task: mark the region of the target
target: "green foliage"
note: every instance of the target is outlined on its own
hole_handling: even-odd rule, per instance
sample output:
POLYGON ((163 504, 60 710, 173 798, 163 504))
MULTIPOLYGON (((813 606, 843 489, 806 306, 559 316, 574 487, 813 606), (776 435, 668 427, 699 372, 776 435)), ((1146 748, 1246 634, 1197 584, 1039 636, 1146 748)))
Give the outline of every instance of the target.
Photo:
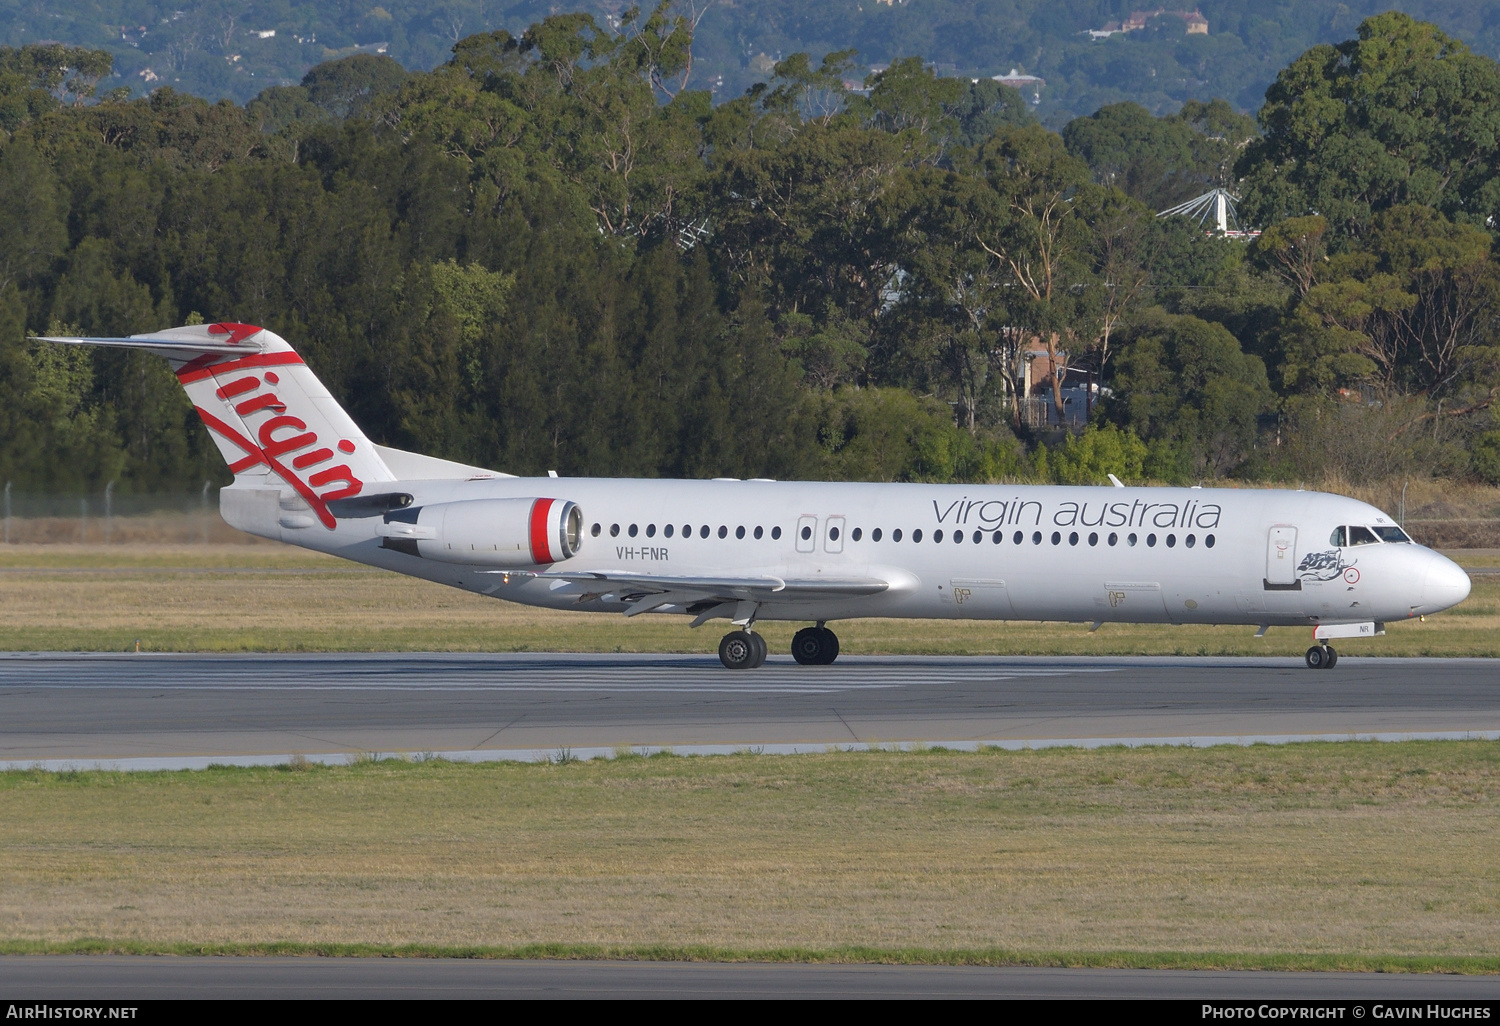
POLYGON ((1369 382, 1386 391, 1416 391, 1435 397, 1461 390, 1491 378, 1500 350, 1500 270, 1491 258, 1491 235, 1465 224, 1453 224, 1432 208, 1402 203, 1373 215, 1363 244, 1330 257, 1322 251, 1323 218, 1292 218, 1264 234, 1258 247, 1299 293, 1284 333, 1282 375, 1288 389, 1325 389, 1369 382))
POLYGON ((12 103, 0 108, 0 123, 8 129, 23 109, 33 115, 58 104, 75 104, 96 97, 99 81, 112 71, 112 58, 106 51, 52 43, 42 43, 13 48, 0 46, 0 90, 15 97, 12 103))
MULTIPOLYGON (((1249 459, 1256 440, 1257 416, 1271 408, 1274 400, 1262 361, 1243 352, 1236 338, 1223 327, 1189 315, 1175 315, 1150 310, 1131 328, 1131 338, 1118 359, 1114 387, 1116 395, 1107 403, 1107 415, 1121 426, 1131 428, 1147 441, 1164 443, 1192 455, 1187 469, 1194 476, 1219 476, 1240 467, 1249 459)), ((1159 458, 1169 468, 1175 461, 1165 452, 1159 458)))
POLYGON ((1500 484, 1500 430, 1492 430, 1479 435, 1475 440, 1471 449, 1471 458, 1473 469, 1478 477, 1490 484, 1500 484))
POLYGON ((1285 402, 1280 445, 1269 459, 1272 471, 1286 478, 1330 477, 1357 484, 1418 476, 1461 477, 1473 471, 1483 477, 1483 463, 1473 467, 1463 428, 1446 425, 1432 406, 1418 399, 1395 396, 1372 402, 1353 390, 1347 394, 1330 396, 1310 395, 1292 397, 1285 402))
POLYGON ((358 116, 382 97, 396 92, 407 78, 407 73, 398 62, 386 55, 357 54, 350 57, 317 65, 304 76, 300 84, 310 102, 335 118, 358 116))
POLYGON ((1136 103, 1124 103, 1103 107, 1091 116, 1074 119, 1062 131, 1067 151, 1087 162, 1099 183, 1114 186, 1156 210, 1164 209, 1215 187, 1232 184, 1230 172, 1241 146, 1256 134, 1254 123, 1220 99, 1207 104, 1190 100, 1179 113, 1158 119, 1136 103))
POLYGON ((823 451, 822 475, 837 480, 892 481, 988 481, 1020 475, 1025 467, 1015 440, 1003 435, 981 441, 954 426, 950 411, 941 402, 921 399, 902 389, 860 389, 844 388, 820 398, 817 415, 818 438, 823 451))
POLYGON ((1131 431, 1120 429, 1111 424, 1089 425, 1080 435, 1069 435, 1060 447, 1049 451, 1046 446, 1039 446, 1033 460, 1035 474, 1040 480, 1073 485, 1094 485, 1106 483, 1110 473, 1123 481, 1140 482, 1149 454, 1147 445, 1131 431))
POLYGON ((1315 213, 1327 218, 1336 237, 1361 236, 1369 230, 1375 212, 1396 204, 1419 204, 1434 207, 1450 219, 1489 227, 1500 206, 1500 67, 1430 25, 1394 11, 1361 22, 1356 40, 1313 47, 1280 73, 1258 115, 1266 134, 1245 151, 1238 168, 1247 178, 1242 213, 1258 224, 1315 213))
POLYGON ((958 123, 957 142, 969 147, 976 147, 1002 128, 1022 126, 1033 122, 1035 118, 1021 93, 1016 89, 988 79, 980 79, 971 83, 958 100, 949 106, 949 113, 958 123))
POLYGON ((868 97, 859 97, 849 106, 852 112, 864 115, 869 125, 893 133, 910 133, 916 137, 943 139, 955 133, 959 126, 950 113, 957 103, 970 92, 959 79, 941 78, 917 56, 897 60, 883 71, 870 77, 867 82, 871 87, 868 97))
POLYGON ((12 284, 0 291, 0 463, 8 479, 60 491, 100 488, 117 477, 124 463, 111 412, 94 401, 94 365, 86 351, 26 341, 24 334, 25 311, 19 290, 12 284))

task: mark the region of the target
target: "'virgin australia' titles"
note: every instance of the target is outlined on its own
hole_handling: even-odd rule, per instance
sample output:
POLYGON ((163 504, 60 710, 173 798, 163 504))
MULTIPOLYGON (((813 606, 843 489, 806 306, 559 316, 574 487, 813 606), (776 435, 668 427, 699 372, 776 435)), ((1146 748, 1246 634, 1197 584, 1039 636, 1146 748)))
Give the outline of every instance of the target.
POLYGON ((941 499, 932 502, 935 519, 939 525, 958 524, 988 528, 999 526, 1039 526, 1045 521, 1055 526, 1188 528, 1211 529, 1219 527, 1223 509, 1218 503, 1189 500, 1185 502, 1150 502, 1140 498, 1129 501, 1060 502, 1050 514, 1042 501, 1012 497, 1008 499, 976 499, 966 495, 945 505, 941 499))

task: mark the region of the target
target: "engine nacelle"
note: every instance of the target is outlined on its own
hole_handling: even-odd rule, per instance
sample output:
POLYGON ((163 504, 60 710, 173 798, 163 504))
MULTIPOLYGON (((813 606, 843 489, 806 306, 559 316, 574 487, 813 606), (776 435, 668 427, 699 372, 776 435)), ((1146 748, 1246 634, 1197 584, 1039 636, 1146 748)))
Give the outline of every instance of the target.
POLYGON ((583 517, 575 502, 548 498, 517 498, 513 499, 479 499, 419 506, 387 512, 376 533, 382 537, 382 547, 432 560, 509 568, 556 563, 572 557, 582 547, 583 517))

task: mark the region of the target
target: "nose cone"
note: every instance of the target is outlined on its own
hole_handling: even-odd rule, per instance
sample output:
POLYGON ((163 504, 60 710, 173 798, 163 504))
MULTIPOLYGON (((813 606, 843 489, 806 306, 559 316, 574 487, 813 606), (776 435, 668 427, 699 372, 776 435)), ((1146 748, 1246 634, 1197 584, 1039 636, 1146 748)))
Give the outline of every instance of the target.
POLYGON ((1423 608, 1430 613, 1449 608, 1463 601, 1470 594, 1471 582, 1468 574, 1459 566, 1447 558, 1433 553, 1430 561, 1423 588, 1423 608))

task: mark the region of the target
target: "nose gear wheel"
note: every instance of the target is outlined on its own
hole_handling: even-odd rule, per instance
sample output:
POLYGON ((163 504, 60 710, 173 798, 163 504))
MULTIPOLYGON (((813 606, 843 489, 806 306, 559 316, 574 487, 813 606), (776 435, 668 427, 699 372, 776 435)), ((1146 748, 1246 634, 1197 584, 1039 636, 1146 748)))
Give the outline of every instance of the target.
POLYGON ((1313 646, 1306 651, 1305 659, 1307 666, 1312 669, 1329 669, 1336 665, 1338 654, 1332 646, 1313 646))

